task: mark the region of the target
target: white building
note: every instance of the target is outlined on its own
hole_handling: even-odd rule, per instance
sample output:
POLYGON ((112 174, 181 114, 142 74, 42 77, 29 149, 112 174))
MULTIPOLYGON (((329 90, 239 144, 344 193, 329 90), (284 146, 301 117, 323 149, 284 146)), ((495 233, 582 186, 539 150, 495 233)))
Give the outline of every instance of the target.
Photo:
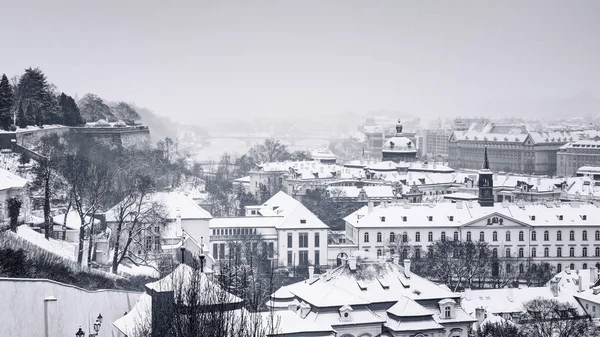
POLYGON ((19 197, 22 202, 20 213, 20 217, 27 221, 29 216, 29 198, 27 192, 28 181, 25 179, 7 170, 0 168, 0 224, 7 223, 10 221, 8 215, 7 200, 14 197, 19 197))
POLYGON ((404 266, 400 266, 397 259, 393 262, 387 262, 363 256, 349 258, 348 263, 319 276, 310 275, 308 280, 282 287, 272 295, 268 305, 274 308, 280 323, 280 336, 340 336, 344 337, 357 336, 434 336, 467 337, 468 327, 476 320, 466 313, 460 305, 460 294, 452 292, 445 286, 439 286, 430 281, 412 273, 410 269, 410 260, 404 260, 404 266))
POLYGON ((236 217, 212 218, 209 224, 211 233, 210 240, 212 254, 216 260, 227 258, 231 252, 228 247, 230 242, 246 238, 249 242, 254 235, 266 242, 270 257, 276 260, 276 266, 320 266, 327 265, 327 235, 329 227, 320 220, 302 204, 283 192, 278 192, 262 205, 246 207, 246 217, 236 217))

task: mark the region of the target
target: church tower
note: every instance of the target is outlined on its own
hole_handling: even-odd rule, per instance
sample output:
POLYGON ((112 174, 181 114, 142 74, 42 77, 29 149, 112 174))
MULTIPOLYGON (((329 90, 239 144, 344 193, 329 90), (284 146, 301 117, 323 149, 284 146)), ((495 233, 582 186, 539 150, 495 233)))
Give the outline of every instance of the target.
POLYGON ((489 163, 487 149, 486 145, 484 152, 484 161, 483 168, 479 172, 479 177, 478 186, 479 190, 478 203, 483 207, 490 207, 494 206, 493 183, 493 172, 489 168, 489 163))

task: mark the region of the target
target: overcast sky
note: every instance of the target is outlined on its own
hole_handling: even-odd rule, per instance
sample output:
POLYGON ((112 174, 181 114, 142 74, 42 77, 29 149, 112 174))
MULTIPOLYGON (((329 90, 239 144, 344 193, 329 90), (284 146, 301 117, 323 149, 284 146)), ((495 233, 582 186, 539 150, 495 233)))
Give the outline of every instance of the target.
POLYGON ((406 111, 421 116, 433 116, 458 113, 488 99, 570 96, 586 92, 600 97, 600 1, 349 1, 284 1, 151 1, 40 1, 4 1, 0 10, 0 71, 10 75, 21 74, 24 68, 39 66, 59 89, 71 95, 93 92, 108 100, 130 101, 176 119, 198 123, 209 116, 230 117, 264 116, 268 114, 308 114, 314 116, 327 113, 358 112, 381 109, 406 111))

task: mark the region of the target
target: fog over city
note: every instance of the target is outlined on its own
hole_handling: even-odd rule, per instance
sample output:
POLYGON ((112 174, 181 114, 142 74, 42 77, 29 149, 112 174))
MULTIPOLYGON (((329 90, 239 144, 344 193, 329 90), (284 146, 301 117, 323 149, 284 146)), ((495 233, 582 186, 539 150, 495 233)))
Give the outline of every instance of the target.
POLYGON ((0 313, 0 336, 93 337, 600 337, 600 1, 285 0, 179 1, 24 1, 0 2, 0 313))
POLYGON ((4 47, 1 63, 6 74, 17 74, 29 66, 39 66, 60 89, 81 96, 90 91, 108 100, 133 102, 164 116, 201 125, 225 119, 309 118, 383 110, 405 112, 425 118, 450 115, 491 116, 502 113, 517 116, 545 117, 550 113, 591 113, 600 96, 600 37, 600 4, 596 1, 318 1, 180 1, 176 4, 163 1, 116 1, 88 2, 62 1, 14 1, 3 4, 0 25, 4 47))

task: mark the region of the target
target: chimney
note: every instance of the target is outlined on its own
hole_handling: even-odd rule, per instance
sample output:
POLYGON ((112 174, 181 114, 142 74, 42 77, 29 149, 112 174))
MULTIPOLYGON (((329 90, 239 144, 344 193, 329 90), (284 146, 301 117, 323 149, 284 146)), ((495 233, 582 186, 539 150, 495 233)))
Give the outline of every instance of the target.
POLYGON ((600 293, 600 286, 597 286, 591 289, 593 289, 593 294, 596 295, 600 293))
POLYGON ((484 320, 485 318, 485 308, 483 307, 479 307, 475 309, 475 312, 476 318, 480 325, 484 320))
POLYGON ((582 292, 584 291, 583 282, 583 278, 581 274, 579 274, 578 277, 578 292, 582 292))
POLYGON ((175 232, 176 237, 182 237, 183 233, 182 232, 182 225, 180 209, 178 206, 176 209, 176 221, 175 225, 176 233, 175 232))
POLYGON ((411 263, 410 259, 404 259, 404 273, 407 279, 411 277, 411 271, 410 266, 411 268, 411 263))
POLYGON ((314 266, 309 266, 308 268, 309 276, 309 280, 312 280, 314 277, 314 266))
POLYGON ((595 266, 591 266, 589 270, 590 270, 590 284, 593 286, 598 280, 598 270, 595 266))
POLYGON ((357 266, 357 258, 354 256, 353 256, 348 259, 349 270, 350 269, 351 271, 355 271, 357 266))
POLYGON ((508 288, 507 291, 507 295, 508 299, 510 302, 514 302, 514 288, 508 288))
POLYGON ((369 200, 368 203, 368 213, 372 213, 374 209, 374 202, 371 200, 369 200))
POLYGON ((399 265, 399 256, 398 254, 394 254, 393 256, 392 254, 392 260, 394 264, 399 265))

